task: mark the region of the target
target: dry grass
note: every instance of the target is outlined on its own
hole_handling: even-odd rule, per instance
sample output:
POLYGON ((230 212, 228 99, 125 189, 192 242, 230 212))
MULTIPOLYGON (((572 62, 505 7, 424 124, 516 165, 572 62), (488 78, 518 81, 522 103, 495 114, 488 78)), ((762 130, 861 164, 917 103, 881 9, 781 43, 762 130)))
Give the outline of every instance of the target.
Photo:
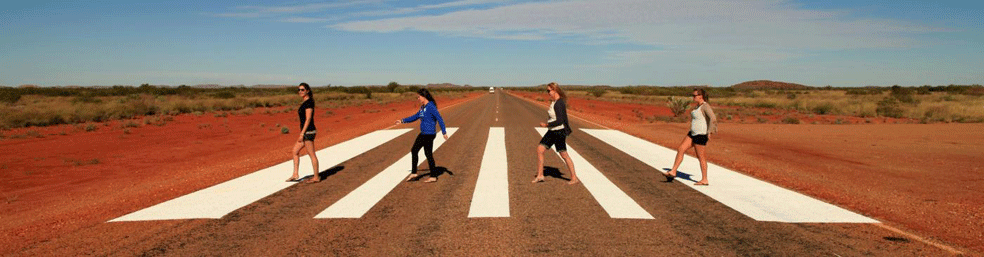
MULTIPOLYGON (((265 113, 270 114, 292 112, 299 99, 296 94, 264 95, 235 94, 230 93, 219 97, 209 94, 169 95, 136 94, 124 96, 66 96, 20 95, 14 103, 0 103, 0 129, 67 124, 76 124, 142 118, 142 125, 152 124, 162 126, 171 120, 170 116, 182 114, 192 114, 198 116, 210 113, 217 117, 226 117, 230 115, 249 115, 254 113, 254 108, 266 108, 265 113)), ((361 105, 366 103, 385 104, 414 98, 416 94, 412 92, 397 93, 383 92, 373 92, 370 99, 366 93, 328 92, 315 95, 318 108, 338 108, 361 105)), ((434 92, 435 96, 442 96, 455 98, 464 96, 467 92, 434 92)), ((93 125, 87 125, 84 130, 89 131, 97 130, 93 125)))
MULTIPOLYGON (((879 113, 879 102, 894 97, 889 90, 872 94, 848 94, 848 90, 757 90, 726 97, 716 97, 711 94, 711 103, 717 105, 750 108, 776 109, 800 112, 806 114, 854 116, 864 118, 886 116, 887 113, 879 113)), ((894 105, 898 112, 898 118, 908 118, 926 123, 939 122, 984 122, 984 96, 941 92, 932 92, 927 94, 910 94, 904 97, 912 97, 908 102, 900 102, 894 105)), ((667 96, 624 94, 616 90, 610 90, 598 97, 595 92, 585 91, 567 91, 567 94, 572 96, 618 102, 670 106, 667 96)), ((737 111, 748 115, 747 111, 740 109, 737 111)), ((794 122, 790 119, 787 123, 794 122)))

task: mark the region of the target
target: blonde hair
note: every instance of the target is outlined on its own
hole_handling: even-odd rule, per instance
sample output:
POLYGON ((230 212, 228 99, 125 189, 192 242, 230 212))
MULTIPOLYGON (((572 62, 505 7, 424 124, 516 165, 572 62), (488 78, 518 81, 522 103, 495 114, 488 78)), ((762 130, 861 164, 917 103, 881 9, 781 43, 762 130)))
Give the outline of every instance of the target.
POLYGON ((558 84, 555 82, 549 82, 551 83, 547 84, 547 88, 550 90, 557 92, 561 99, 566 99, 566 95, 563 90, 560 89, 558 84))

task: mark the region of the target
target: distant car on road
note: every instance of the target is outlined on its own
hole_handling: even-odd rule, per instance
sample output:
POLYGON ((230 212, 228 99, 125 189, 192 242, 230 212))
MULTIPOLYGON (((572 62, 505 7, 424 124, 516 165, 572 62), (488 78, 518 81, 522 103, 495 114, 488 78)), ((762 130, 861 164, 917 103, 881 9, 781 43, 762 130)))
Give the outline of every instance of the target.
POLYGON ((490 94, 495 92, 495 91, 494 87, 490 87, 489 90, 489 92, 490 94))

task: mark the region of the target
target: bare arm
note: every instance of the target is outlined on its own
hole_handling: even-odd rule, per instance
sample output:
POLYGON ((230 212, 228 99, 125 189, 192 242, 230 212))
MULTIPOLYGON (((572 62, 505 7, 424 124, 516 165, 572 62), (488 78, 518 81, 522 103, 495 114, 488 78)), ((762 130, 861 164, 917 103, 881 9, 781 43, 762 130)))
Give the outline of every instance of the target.
POLYGON ((300 136, 299 134, 298 142, 302 142, 303 140, 304 134, 308 131, 306 131, 312 121, 313 112, 313 108, 308 108, 304 110, 306 114, 305 122, 300 131, 300 136))

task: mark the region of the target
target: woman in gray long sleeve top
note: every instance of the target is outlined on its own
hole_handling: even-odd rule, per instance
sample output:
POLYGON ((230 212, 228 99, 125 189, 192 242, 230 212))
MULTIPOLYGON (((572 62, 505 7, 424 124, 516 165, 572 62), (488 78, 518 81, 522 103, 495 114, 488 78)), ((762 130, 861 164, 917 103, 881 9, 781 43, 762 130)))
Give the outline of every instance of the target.
POLYGON ((691 148, 694 148, 697 157, 699 161, 702 175, 701 180, 694 184, 702 187, 708 185, 706 156, 705 149, 707 143, 709 139, 709 135, 717 132, 717 122, 716 117, 708 101, 709 97, 704 89, 695 89, 693 93, 693 99, 697 106, 691 112, 692 119, 691 128, 687 135, 679 147, 672 170, 664 174, 667 178, 667 182, 672 182, 676 175, 677 170, 683 159, 684 153, 691 148))
POLYGON ((567 152, 566 145, 566 138, 572 131, 568 121, 568 117, 566 113, 566 95, 559 87, 556 83, 552 82, 547 85, 548 92, 552 100, 548 113, 549 118, 547 122, 541 122, 539 126, 548 128, 548 132, 542 138, 537 148, 538 163, 536 176, 532 183, 544 182, 543 165, 543 153, 553 145, 563 159, 571 172, 571 178, 569 184, 573 185, 579 182, 572 162, 567 152))

